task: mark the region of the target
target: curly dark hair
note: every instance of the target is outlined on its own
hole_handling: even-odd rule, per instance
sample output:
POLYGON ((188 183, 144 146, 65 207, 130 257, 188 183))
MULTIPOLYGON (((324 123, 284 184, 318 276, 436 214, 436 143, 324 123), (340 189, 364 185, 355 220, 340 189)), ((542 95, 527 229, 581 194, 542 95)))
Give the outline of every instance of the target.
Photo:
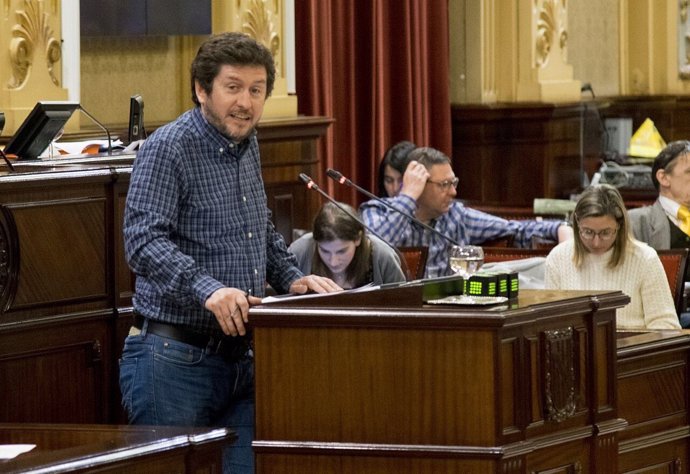
POLYGON ((223 65, 244 66, 263 66, 267 72, 266 99, 270 96, 274 86, 275 78, 275 64, 271 52, 263 45, 246 34, 235 32, 227 32, 211 36, 201 45, 191 65, 191 85, 192 99, 196 106, 200 105, 195 90, 195 82, 198 82, 207 94, 211 93, 214 79, 223 65))

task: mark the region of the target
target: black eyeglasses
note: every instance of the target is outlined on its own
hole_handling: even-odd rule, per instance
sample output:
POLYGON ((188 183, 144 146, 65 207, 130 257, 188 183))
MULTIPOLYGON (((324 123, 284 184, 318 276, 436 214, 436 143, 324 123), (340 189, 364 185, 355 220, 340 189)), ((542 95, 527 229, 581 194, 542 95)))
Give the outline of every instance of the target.
POLYGON ((431 180, 427 180, 427 182, 432 183, 440 187, 443 191, 448 191, 452 186, 452 188, 456 188, 457 187, 459 183, 459 178, 457 177, 452 178, 454 179, 449 180, 445 180, 441 182, 439 182, 431 180))
POLYGON ((598 232, 591 229, 585 228, 580 228, 579 231, 580 236, 585 240, 589 241, 593 240, 597 235, 601 241, 605 241, 609 240, 615 237, 619 228, 612 228, 604 229, 598 232))

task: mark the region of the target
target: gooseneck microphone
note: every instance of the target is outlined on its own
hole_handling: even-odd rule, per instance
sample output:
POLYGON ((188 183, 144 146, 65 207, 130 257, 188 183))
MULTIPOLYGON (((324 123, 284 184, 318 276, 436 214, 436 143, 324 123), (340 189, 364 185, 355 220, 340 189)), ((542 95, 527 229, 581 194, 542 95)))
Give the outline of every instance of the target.
POLYGON ((330 168, 326 170, 329 177, 337 182, 354 188, 367 196, 371 199, 375 200, 390 209, 400 214, 412 222, 437 235, 443 238, 454 245, 461 245, 456 240, 444 234, 413 216, 402 211, 393 206, 389 203, 361 187, 357 185, 347 178, 342 173, 330 168))
POLYGON ((367 225, 356 215, 351 212, 340 203, 325 192, 307 175, 301 172, 299 175, 300 180, 306 184, 308 189, 311 189, 316 191, 350 217, 358 223, 370 233, 378 238, 387 245, 394 250, 402 262, 403 258, 399 250, 367 225))
POLYGON ((355 215, 346 208, 340 203, 325 192, 307 175, 304 173, 300 173, 299 176, 300 180, 306 184, 308 188, 316 191, 346 214, 364 227, 369 232, 388 244, 390 247, 390 244, 377 233, 364 223, 359 217, 355 215))

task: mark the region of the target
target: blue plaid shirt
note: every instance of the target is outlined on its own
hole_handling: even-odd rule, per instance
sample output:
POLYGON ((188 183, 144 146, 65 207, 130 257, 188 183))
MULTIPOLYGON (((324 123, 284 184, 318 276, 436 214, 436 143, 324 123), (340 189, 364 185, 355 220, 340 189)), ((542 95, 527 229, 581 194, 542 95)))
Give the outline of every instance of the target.
POLYGON ((138 312, 153 319, 186 326, 207 334, 220 334, 220 328, 214 315, 203 307, 210 294, 223 287, 235 287, 255 296, 263 297, 266 280, 279 292, 286 292, 292 282, 303 275, 298 269, 295 257, 288 252, 284 241, 271 222, 261 174, 258 144, 255 133, 239 145, 232 143, 207 122, 198 107, 183 114, 175 121, 158 129, 145 141, 135 160, 126 202, 124 221, 124 238, 126 257, 131 268, 136 275, 134 306, 138 312))
MULTIPOLYGON (((433 228, 463 245, 481 245, 485 242, 510 236, 514 236, 514 244, 520 247, 529 247, 533 236, 557 240, 560 221, 512 221, 466 207, 458 201, 453 201, 449 211, 430 223, 433 228)), ((440 236, 412 222, 401 214, 390 209, 376 200, 372 200, 361 204, 360 211, 364 222, 379 235, 393 246, 428 246, 428 256, 425 277, 434 277, 453 274, 448 259, 448 253, 451 243, 440 236)), ((414 215, 417 205, 415 200, 408 196, 402 194, 393 198, 384 198, 387 202, 408 215, 414 215)))

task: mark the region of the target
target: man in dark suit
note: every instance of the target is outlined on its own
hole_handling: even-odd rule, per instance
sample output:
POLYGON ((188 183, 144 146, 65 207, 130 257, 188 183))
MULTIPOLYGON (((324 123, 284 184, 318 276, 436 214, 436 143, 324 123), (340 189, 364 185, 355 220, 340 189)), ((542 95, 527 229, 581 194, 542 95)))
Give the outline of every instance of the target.
POLYGON ((652 169, 652 180, 659 193, 658 199, 653 205, 635 209, 629 211, 633 232, 637 239, 647 243, 655 249, 662 249, 690 247, 690 235, 683 231, 684 225, 684 215, 690 205, 690 141, 683 140, 670 143, 663 149, 655 159, 652 169))
MULTIPOLYGON (((690 174, 690 141, 682 140, 672 142, 663 149, 655 159, 652 168, 652 180, 659 193, 657 199, 653 205, 630 210, 629 216, 633 233, 638 240, 645 242, 657 250, 676 248, 690 248, 690 174)), ((685 327, 690 327, 690 313, 683 313, 681 317, 681 324, 685 327)), ((685 282, 690 281, 690 273, 686 270, 685 282)))

